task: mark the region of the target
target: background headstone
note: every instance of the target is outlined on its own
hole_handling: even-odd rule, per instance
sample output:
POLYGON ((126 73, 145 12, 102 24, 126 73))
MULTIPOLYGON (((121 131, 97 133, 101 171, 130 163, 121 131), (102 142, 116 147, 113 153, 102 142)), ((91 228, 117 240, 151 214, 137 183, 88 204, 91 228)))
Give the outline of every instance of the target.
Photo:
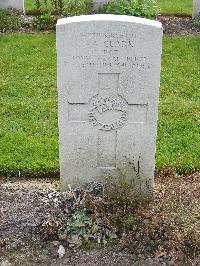
POLYGON ((193 19, 198 17, 199 15, 200 17, 200 0, 193 0, 193 19))
POLYGON ((61 185, 63 190, 67 189, 69 184, 74 187, 94 181, 102 182, 108 178, 117 178, 126 181, 143 192, 151 191, 153 186, 155 161, 157 122, 159 94, 161 56, 162 42, 162 27, 161 22, 128 16, 110 15, 93 15, 74 17, 58 20, 57 27, 58 88, 60 157, 61 177, 61 185))
POLYGON ((13 8, 24 12, 24 0, 0 0, 0 9, 4 9, 13 8))
POLYGON ((94 10, 96 10, 103 6, 105 4, 109 2, 111 0, 93 0, 93 6, 94 10))

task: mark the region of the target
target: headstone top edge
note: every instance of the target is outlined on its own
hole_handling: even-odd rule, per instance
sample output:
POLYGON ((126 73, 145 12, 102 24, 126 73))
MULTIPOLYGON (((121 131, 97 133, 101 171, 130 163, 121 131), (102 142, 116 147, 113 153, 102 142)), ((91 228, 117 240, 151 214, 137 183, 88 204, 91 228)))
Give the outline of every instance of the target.
POLYGON ((98 21, 102 21, 106 22, 106 21, 125 22, 129 22, 141 24, 154 27, 161 29, 162 29, 162 23, 158 21, 139 17, 123 15, 103 14, 96 14, 92 15, 85 15, 70 17, 66 18, 58 19, 57 23, 57 27, 62 25, 66 25, 72 23, 87 22, 98 21))

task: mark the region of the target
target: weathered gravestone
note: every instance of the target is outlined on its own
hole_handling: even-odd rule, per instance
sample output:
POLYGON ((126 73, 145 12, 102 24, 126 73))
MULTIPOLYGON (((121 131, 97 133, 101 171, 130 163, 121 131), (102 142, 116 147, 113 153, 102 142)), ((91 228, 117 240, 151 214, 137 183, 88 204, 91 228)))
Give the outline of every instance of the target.
POLYGON ((200 0, 193 0, 193 18, 198 18, 196 17, 200 16, 200 0))
POLYGON ((0 0, 0 8, 3 9, 13 8, 24 12, 24 0, 0 0))
POLYGON ((104 7, 102 6, 110 1, 111 0, 93 0, 93 4, 94 10, 96 10, 102 7, 104 7))
POLYGON ((156 140, 161 58, 162 34, 162 27, 160 22, 128 16, 108 15, 93 15, 74 17, 58 20, 57 27, 58 84, 59 102, 59 128, 60 150, 61 184, 64 191, 70 183, 73 187, 83 185, 92 181, 103 181, 107 178, 119 178, 133 185, 142 192, 147 192, 152 190, 154 175, 156 140))

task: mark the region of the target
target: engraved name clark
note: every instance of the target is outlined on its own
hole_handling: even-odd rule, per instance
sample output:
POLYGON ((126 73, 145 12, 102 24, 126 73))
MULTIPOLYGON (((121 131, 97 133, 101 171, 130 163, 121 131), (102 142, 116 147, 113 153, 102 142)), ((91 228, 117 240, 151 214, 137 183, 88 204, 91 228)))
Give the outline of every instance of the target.
POLYGON ((94 97, 93 103, 93 107, 89 110, 88 114, 89 120, 93 125, 93 126, 97 126, 100 130, 110 131, 108 130, 115 130, 123 126, 124 124, 127 120, 127 104, 125 100, 119 95, 115 98, 109 97, 99 97, 98 95, 94 97), (110 120, 108 121, 104 122, 106 121, 104 120, 110 120))

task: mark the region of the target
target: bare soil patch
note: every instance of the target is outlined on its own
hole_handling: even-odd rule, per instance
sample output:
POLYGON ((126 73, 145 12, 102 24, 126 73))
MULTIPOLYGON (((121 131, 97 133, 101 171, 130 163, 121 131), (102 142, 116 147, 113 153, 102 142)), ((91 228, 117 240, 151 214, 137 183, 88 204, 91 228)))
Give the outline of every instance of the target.
POLYGON ((173 36, 178 35, 200 35, 200 24, 196 24, 198 23, 190 17, 171 16, 158 16, 157 19, 162 23, 165 35, 173 36))
MULTIPOLYGON (((70 247, 67 242, 58 239, 56 223, 54 223, 66 218, 66 208, 73 213, 75 205, 68 196, 63 202, 59 188, 59 183, 57 179, 44 179, 32 180, 18 179, 14 181, 7 182, 1 181, 0 186, 0 200, 1 212, 0 235, 0 265, 113 265, 198 265, 199 257, 199 252, 198 247, 200 238, 198 234, 199 226, 199 186, 200 174, 199 172, 178 176, 171 171, 165 170, 157 174, 154 195, 154 200, 146 207, 139 207, 137 210, 133 210, 134 216, 138 218, 137 223, 133 226, 129 224, 123 227, 124 233, 117 232, 118 239, 106 246, 92 242, 90 246, 86 248, 70 247), (60 243, 64 246, 67 254, 61 259, 58 258, 58 250, 60 243)), ((101 196, 92 196, 93 207, 88 207, 88 209, 94 216, 94 205, 99 216, 104 215, 110 223, 119 218, 119 223, 126 224, 127 216, 127 212, 132 213, 129 205, 117 206, 109 201, 103 205, 99 205, 105 199, 101 196), (124 207, 125 212, 121 211, 124 207)))

